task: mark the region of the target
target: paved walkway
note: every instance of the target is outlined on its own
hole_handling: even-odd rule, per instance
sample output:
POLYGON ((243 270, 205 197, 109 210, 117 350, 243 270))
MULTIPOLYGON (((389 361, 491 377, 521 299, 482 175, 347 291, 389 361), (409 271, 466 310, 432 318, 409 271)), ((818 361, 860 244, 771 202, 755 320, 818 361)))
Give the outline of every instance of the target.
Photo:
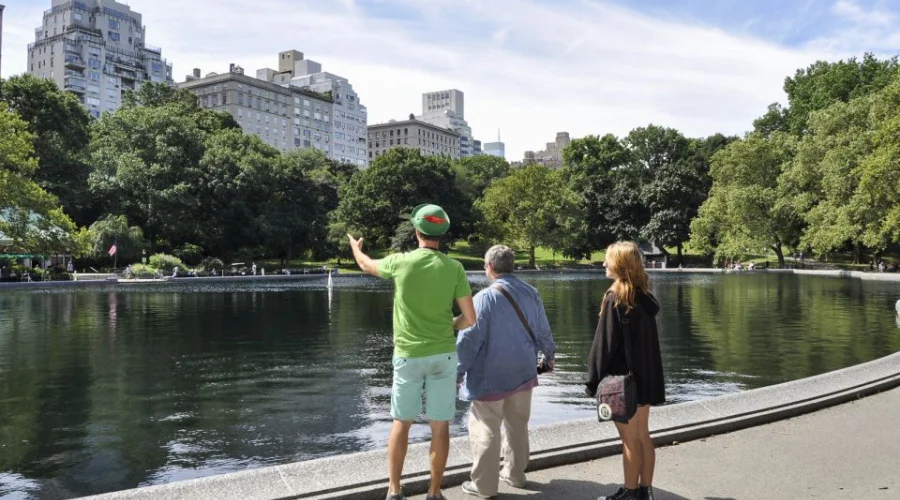
MULTIPOLYGON (((819 499, 862 498, 871 499, 900 499, 900 388, 792 419, 700 440, 658 449, 655 488, 656 500, 819 499)), ((622 480, 621 455, 590 462, 531 472, 527 490, 516 490, 502 483, 499 498, 594 500, 600 495, 613 493, 622 480)), ((476 498, 464 494, 457 487, 444 492, 448 500, 476 498)), ((423 494, 412 499, 425 499, 423 494)))

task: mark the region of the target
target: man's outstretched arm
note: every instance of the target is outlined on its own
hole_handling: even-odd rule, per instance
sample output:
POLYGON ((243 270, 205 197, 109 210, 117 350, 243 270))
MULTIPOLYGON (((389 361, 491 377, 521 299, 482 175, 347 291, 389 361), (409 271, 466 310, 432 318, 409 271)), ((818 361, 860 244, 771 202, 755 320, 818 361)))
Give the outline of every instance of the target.
POLYGON ((353 252, 354 258, 361 270, 365 273, 376 277, 380 277, 378 269, 378 261, 365 254, 362 250, 363 238, 355 239, 352 235, 348 234, 350 245, 353 252))

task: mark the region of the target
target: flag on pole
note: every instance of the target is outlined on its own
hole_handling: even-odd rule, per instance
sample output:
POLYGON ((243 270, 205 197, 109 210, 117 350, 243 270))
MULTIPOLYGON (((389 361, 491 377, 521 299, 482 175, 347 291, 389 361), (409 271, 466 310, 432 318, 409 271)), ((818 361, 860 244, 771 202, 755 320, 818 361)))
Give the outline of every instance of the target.
POLYGON ((110 248, 108 252, 109 256, 113 256, 116 254, 117 250, 117 242, 110 247, 110 248))

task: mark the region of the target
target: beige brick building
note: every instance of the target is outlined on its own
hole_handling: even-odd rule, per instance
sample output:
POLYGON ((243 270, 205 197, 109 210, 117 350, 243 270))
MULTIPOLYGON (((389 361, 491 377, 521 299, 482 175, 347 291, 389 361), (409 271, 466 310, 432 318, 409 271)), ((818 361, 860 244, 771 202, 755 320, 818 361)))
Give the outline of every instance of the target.
POLYGON ((395 121, 368 126, 368 138, 369 158, 370 162, 390 149, 398 147, 405 147, 419 150, 425 156, 443 155, 453 159, 460 158, 460 135, 452 131, 413 118, 403 121, 395 121))
POLYGON ((283 151, 299 148, 313 148, 321 151, 330 158, 334 157, 331 139, 331 120, 333 101, 326 95, 294 87, 285 87, 245 75, 239 66, 231 65, 228 73, 220 74, 211 73, 201 78, 199 69, 178 87, 197 94, 200 106, 231 114, 240 125, 245 133, 256 135, 266 143, 283 151))

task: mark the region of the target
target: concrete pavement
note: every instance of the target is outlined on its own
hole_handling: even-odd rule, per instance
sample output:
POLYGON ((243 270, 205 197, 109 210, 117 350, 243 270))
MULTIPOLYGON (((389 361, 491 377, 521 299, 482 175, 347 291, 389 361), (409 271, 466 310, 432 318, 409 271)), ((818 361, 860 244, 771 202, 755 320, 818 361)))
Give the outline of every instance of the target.
MULTIPOLYGON (((802 416, 765 425, 658 449, 655 488, 657 500, 831 499, 852 498, 881 499, 900 499, 900 387, 892 390, 802 416)), ((622 480, 621 454, 597 460, 530 472, 527 490, 517 490, 502 483, 499 498, 594 500, 600 495, 615 492, 622 480)), ((448 500, 476 498, 465 494, 457 487, 443 492, 448 500)), ((424 494, 411 499, 425 499, 424 494)))

